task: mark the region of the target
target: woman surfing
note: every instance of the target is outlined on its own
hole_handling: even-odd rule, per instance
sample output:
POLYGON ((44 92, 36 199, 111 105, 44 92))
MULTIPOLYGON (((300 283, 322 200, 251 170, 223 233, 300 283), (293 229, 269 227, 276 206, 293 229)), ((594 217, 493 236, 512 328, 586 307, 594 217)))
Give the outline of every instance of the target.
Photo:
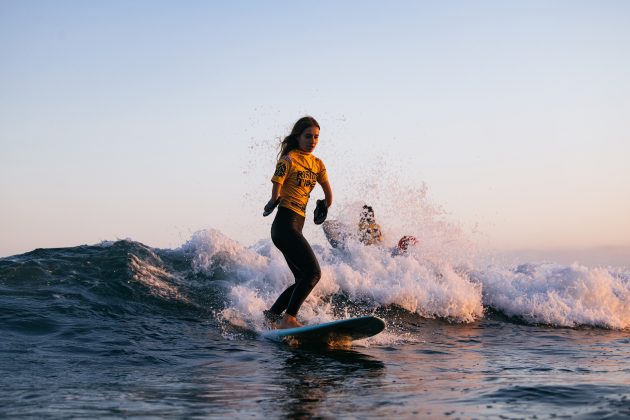
POLYGON ((269 216, 278 205, 278 209, 271 228, 271 237, 274 244, 282 253, 295 279, 295 283, 282 292, 270 309, 265 312, 265 316, 272 321, 278 320, 276 327, 282 329, 302 326, 296 317, 301 306, 321 277, 320 266, 310 245, 302 233, 305 220, 305 212, 311 192, 318 182, 325 193, 325 200, 318 200, 314 220, 317 225, 323 223, 326 217, 328 208, 332 203, 332 190, 329 183, 324 163, 312 153, 318 144, 320 127, 314 118, 308 116, 300 119, 295 123, 291 132, 281 143, 279 157, 274 174, 271 179, 272 185, 271 198, 265 206, 263 216, 269 216))

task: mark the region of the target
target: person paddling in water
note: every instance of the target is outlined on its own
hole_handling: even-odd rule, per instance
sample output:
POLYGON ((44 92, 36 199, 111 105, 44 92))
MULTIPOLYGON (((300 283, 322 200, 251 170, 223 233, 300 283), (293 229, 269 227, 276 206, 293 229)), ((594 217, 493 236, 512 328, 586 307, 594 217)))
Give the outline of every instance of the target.
POLYGON ((322 224, 326 218, 328 208, 332 203, 332 191, 323 162, 312 154, 318 143, 320 127, 314 118, 308 116, 300 119, 296 122, 291 132, 281 143, 279 157, 272 180, 271 198, 264 208, 263 216, 269 216, 278 205, 278 209, 271 228, 271 237, 274 244, 282 253, 295 279, 295 283, 282 292, 270 309, 265 312, 266 318, 272 321, 278 320, 276 327, 283 329, 303 326, 296 317, 301 306, 321 277, 321 270, 317 259, 310 245, 301 232, 305 222, 305 212, 311 192, 318 182, 324 191, 325 199, 317 201, 314 218, 315 224, 322 224))
MULTIPOLYGON (((376 221, 373 208, 368 205, 364 205, 362 209, 359 221, 358 230, 359 241, 366 245, 378 245, 382 243, 384 239, 380 225, 376 221)), ((410 247, 416 245, 418 241, 413 235, 404 235, 398 242, 397 246, 391 249, 392 256, 405 255, 410 247)))
POLYGON ((364 205, 361 212, 358 227, 358 233, 359 241, 366 245, 380 244, 384 240, 380 225, 376 223, 373 207, 368 205, 364 205))
MULTIPOLYGON (((375 245, 380 246, 384 241, 384 237, 381 227, 376 221, 375 215, 372 206, 366 204, 362 207, 357 227, 356 236, 361 243, 367 246, 375 245)), ((346 246, 346 242, 353 234, 350 228, 339 221, 333 220, 324 222, 323 227, 324 233, 327 239, 333 248, 339 248, 344 249, 346 246)), ((415 236, 409 235, 404 235, 398 242, 397 246, 391 248, 391 256, 398 256, 407 254, 409 247, 417 245, 418 241, 415 236)))

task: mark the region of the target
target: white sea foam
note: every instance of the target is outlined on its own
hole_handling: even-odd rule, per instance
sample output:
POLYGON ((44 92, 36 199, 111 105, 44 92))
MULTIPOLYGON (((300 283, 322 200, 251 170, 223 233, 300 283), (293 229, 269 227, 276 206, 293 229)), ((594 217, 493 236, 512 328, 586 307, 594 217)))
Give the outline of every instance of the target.
POLYGON ((620 329, 630 328, 630 273, 610 268, 598 268, 590 269, 582 265, 531 264, 519 266, 517 269, 491 268, 475 274, 482 283, 484 292, 484 305, 497 309, 510 316, 518 316, 529 322, 568 327, 583 325, 620 329))
POLYGON ((248 281, 258 277, 267 264, 266 259, 253 250, 244 246, 215 229, 208 229, 195 232, 191 239, 179 249, 185 253, 192 255, 192 268, 194 272, 202 273, 210 277, 220 278, 228 275, 230 280, 235 282, 248 281))
POLYGON ((470 281, 466 273, 457 271, 446 261, 433 261, 426 259, 417 251, 405 256, 392 257, 389 248, 367 247, 356 241, 351 241, 348 245, 348 252, 331 253, 332 256, 323 255, 324 274, 322 278, 322 287, 317 290, 317 294, 326 294, 340 291, 348 295, 353 300, 368 299, 380 305, 389 305, 394 304, 414 313, 427 317, 438 317, 461 322, 469 322, 482 317, 481 292, 480 285, 470 281))
MULTIPOLYGON (((327 297, 334 294, 343 294, 352 302, 362 303, 368 311, 388 305, 396 305, 421 316, 443 318, 459 322, 470 322, 481 317, 483 313, 480 285, 470 280, 465 272, 458 271, 446 262, 431 261, 422 257, 418 249, 408 255, 392 257, 389 247, 367 247, 351 239, 345 252, 319 246, 314 247, 322 269, 322 278, 300 310, 300 318, 308 323, 326 322, 335 319, 333 307, 327 297)), ((193 255, 192 263, 194 270, 210 276, 228 277, 230 285, 229 290, 230 307, 223 311, 223 318, 237 326, 249 321, 256 328, 263 326, 262 311, 269 308, 281 292, 295 281, 282 255, 272 244, 270 240, 262 240, 252 247, 246 248, 215 230, 196 232, 182 250, 193 255)))

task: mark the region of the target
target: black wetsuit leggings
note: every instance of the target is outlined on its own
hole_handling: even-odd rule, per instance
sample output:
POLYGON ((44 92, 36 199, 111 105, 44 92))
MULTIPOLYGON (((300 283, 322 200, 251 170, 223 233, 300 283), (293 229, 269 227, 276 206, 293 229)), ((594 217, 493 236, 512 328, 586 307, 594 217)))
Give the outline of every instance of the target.
POLYGON ((295 316, 303 303, 321 277, 321 271, 316 257, 311 247, 302 234, 305 218, 289 209, 283 207, 279 207, 271 229, 271 235, 273 243, 283 254, 295 278, 295 283, 286 289, 278 298, 269 311, 279 315, 285 310, 288 315, 295 316))

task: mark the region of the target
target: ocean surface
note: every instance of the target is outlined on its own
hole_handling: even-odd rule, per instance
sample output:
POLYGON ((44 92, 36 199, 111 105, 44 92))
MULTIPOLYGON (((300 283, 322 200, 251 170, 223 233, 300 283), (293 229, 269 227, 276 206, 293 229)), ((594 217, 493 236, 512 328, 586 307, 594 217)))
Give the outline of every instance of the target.
POLYGON ((313 323, 372 313, 386 320, 387 330, 372 338, 339 348, 310 348, 265 341, 258 334, 266 328, 262 313, 292 280, 287 265, 268 239, 246 247, 215 229, 199 231, 177 249, 157 249, 129 240, 57 249, 43 249, 0 259, 0 418, 92 418, 99 417, 258 418, 630 418, 630 271, 623 267, 601 267, 543 262, 514 265, 481 264, 461 247, 427 238, 403 256, 392 256, 388 247, 366 247, 351 241, 344 251, 320 244, 314 246, 322 267, 322 279, 299 313, 302 322, 313 323))

